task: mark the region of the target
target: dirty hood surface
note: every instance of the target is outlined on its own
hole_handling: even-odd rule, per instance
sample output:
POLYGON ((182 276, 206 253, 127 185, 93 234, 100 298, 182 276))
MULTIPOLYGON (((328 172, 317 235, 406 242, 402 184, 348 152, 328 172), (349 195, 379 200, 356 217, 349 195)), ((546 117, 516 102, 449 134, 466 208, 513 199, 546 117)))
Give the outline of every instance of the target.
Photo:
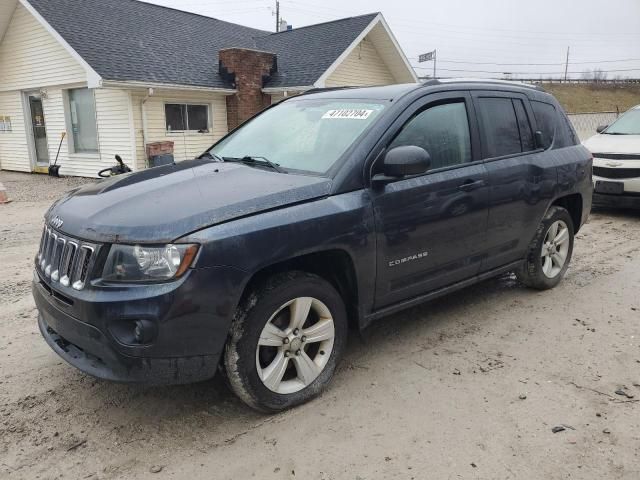
POLYGON ((640 155, 640 135, 618 135, 598 134, 583 142, 583 145, 595 155, 602 154, 615 154, 640 155))
POLYGON ((53 204, 45 216, 47 223, 56 217, 63 222, 59 230, 68 235, 91 241, 114 243, 167 243, 193 231, 241 217, 329 195, 332 181, 322 177, 279 173, 235 163, 218 163, 207 160, 190 160, 171 165, 118 176, 73 190, 53 204))

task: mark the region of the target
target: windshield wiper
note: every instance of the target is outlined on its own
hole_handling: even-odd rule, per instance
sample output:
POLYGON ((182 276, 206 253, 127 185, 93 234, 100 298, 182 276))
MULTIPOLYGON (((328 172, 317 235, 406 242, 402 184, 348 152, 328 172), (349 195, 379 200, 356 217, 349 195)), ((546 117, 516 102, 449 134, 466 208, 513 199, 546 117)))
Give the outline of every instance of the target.
POLYGON ((200 159, 207 158, 207 157, 212 159, 218 162, 223 162, 226 160, 225 159, 217 154, 210 151, 206 151, 198 157, 200 159))
POLYGON ((250 165, 256 165, 266 166, 279 173, 288 173, 283 169, 278 164, 271 161, 265 157, 257 156, 253 156, 247 155, 240 158, 224 157, 224 161, 232 161, 239 162, 250 165))

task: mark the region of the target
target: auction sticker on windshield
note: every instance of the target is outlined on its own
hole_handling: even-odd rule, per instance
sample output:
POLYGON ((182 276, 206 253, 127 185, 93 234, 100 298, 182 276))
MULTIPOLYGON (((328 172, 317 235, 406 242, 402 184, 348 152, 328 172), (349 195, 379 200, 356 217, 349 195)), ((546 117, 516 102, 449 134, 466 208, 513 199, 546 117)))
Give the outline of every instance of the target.
POLYGON ((366 109, 338 109, 336 110, 329 110, 323 115, 322 119, 353 119, 364 120, 368 118, 374 110, 366 109))

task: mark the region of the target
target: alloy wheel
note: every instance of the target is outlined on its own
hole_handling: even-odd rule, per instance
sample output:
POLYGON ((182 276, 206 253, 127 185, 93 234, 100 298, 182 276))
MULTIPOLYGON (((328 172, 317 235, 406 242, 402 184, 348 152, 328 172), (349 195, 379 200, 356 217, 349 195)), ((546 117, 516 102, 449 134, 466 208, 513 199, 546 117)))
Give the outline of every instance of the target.
POLYGON ((332 353, 335 336, 334 321, 330 311, 324 303, 313 297, 298 297, 280 306, 267 322, 261 333, 256 350, 256 365, 259 378, 268 389, 279 394, 288 394, 297 392, 307 387, 322 373, 332 353))
POLYGON ((570 233, 567 224, 561 220, 557 220, 548 229, 545 236, 541 251, 542 266, 542 270, 545 276, 549 278, 555 278, 562 270, 565 265, 570 245, 570 233))

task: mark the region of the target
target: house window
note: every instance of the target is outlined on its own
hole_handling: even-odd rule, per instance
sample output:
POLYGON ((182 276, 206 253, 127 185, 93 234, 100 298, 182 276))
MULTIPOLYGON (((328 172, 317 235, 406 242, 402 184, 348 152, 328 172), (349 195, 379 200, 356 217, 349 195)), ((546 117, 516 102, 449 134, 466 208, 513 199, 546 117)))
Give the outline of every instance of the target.
POLYGON ((0 115, 0 133, 5 132, 12 132, 11 119, 9 116, 4 116, 0 115))
POLYGON ((74 89, 68 91, 69 117, 72 134, 73 146, 74 153, 98 153, 98 143, 95 104, 93 91, 86 88, 74 89))
POLYGON ((209 105, 185 104, 165 104, 166 131, 194 131, 202 133, 209 131, 209 105))

